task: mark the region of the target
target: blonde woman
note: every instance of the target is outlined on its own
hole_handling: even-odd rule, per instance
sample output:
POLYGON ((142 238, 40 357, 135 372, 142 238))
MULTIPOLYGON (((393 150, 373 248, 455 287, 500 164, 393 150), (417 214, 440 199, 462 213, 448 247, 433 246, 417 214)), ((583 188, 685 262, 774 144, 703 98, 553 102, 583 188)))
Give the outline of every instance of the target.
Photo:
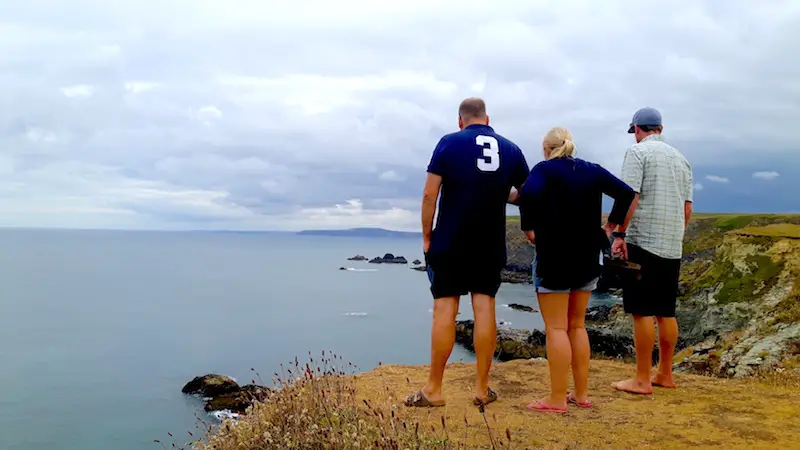
POLYGON ((629 186, 600 166, 574 157, 575 147, 570 132, 564 127, 555 127, 546 134, 543 141, 544 160, 533 168, 517 199, 520 207, 522 229, 536 246, 536 258, 533 265, 534 284, 546 330, 546 349, 551 381, 551 393, 545 397, 534 401, 527 407, 533 411, 559 413, 567 412, 568 403, 585 408, 592 407, 588 395, 590 347, 584 323, 585 311, 592 291, 596 288, 601 269, 601 251, 610 246, 609 237, 613 229, 624 221, 635 194, 629 186), (614 198, 614 204, 607 223, 602 227, 602 193, 614 198), (569 368, 573 371, 574 391, 569 392, 569 368))

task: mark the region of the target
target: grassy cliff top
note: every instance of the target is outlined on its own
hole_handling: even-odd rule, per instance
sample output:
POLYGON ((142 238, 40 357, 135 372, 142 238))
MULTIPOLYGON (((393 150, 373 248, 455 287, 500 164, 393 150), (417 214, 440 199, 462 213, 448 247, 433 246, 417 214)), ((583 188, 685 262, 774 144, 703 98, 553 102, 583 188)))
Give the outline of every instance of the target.
POLYGON ((549 386, 547 361, 518 360, 494 365, 490 382, 500 398, 482 412, 470 402, 475 370, 474 364, 450 364, 445 374, 447 406, 440 408, 409 408, 402 405, 403 399, 423 385, 428 371, 426 366, 385 366, 361 375, 346 375, 342 372, 320 377, 313 366, 308 366, 302 377, 276 392, 264 403, 256 403, 239 423, 227 422, 210 432, 195 448, 205 450, 308 448, 331 449, 488 449, 535 449, 613 448, 618 449, 659 448, 791 448, 796 446, 796 425, 800 419, 800 393, 796 379, 736 380, 677 374, 678 390, 658 389, 650 396, 636 396, 615 391, 610 386, 610 382, 630 376, 635 366, 617 362, 594 360, 591 367, 590 392, 594 405, 590 410, 573 407, 564 415, 531 412, 524 407, 532 400, 544 396, 549 386))
MULTIPOLYGON (((795 386, 779 386, 761 381, 737 381, 690 375, 677 375, 679 390, 657 389, 653 396, 634 396, 614 391, 608 384, 633 375, 634 366, 610 361, 592 360, 590 387, 594 407, 586 410, 572 406, 566 415, 545 414, 528 411, 524 406, 532 400, 546 395, 549 384, 547 362, 519 360, 495 365, 492 374, 492 385, 501 399, 486 407, 486 415, 496 440, 507 441, 506 428, 511 436, 513 448, 679 448, 688 446, 706 448, 784 448, 796 445, 796 436, 788 430, 800 421, 800 393, 795 386)), ((426 430, 435 427, 437 436, 444 437, 441 424, 443 415, 452 441, 491 449, 486 424, 471 399, 475 367, 471 364, 451 364, 446 373, 447 406, 439 409, 409 409, 401 406, 396 411, 402 421, 423 423, 426 430)), ((426 367, 386 366, 357 378, 358 396, 377 402, 388 393, 397 402, 423 384, 427 374, 426 367)))

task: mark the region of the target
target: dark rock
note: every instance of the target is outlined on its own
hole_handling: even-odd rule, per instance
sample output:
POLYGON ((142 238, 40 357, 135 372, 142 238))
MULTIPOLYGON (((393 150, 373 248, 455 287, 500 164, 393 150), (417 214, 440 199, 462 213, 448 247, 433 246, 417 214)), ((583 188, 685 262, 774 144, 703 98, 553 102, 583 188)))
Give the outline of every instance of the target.
POLYGON ((391 253, 387 253, 382 257, 376 257, 369 261, 369 263, 378 264, 386 263, 391 264, 406 264, 409 262, 402 256, 395 256, 391 253))
MULTIPOLYGON (((499 360, 504 361, 545 357, 546 353, 546 334, 539 330, 498 329, 496 355, 499 360)), ((635 358, 635 349, 632 336, 626 335, 605 327, 587 327, 592 354, 615 358, 635 358)), ((474 324, 472 320, 456 321, 456 341, 470 351, 474 351, 473 342, 474 324)), ((653 362, 657 362, 657 349, 654 349, 653 362)))
POLYGON ((503 269, 501 273, 501 280, 503 283, 524 284, 532 284, 532 278, 528 272, 520 272, 503 269))
POLYGON ((232 412, 242 413, 255 402, 266 400, 271 390, 265 387, 252 384, 241 387, 230 377, 213 374, 209 374, 204 376, 195 378, 184 386, 182 390, 184 394, 199 395, 206 398, 205 411, 215 411, 228 410, 232 412))
POLYGON ((185 385, 181 391, 185 394, 197 394, 206 397, 214 397, 230 393, 238 392, 240 389, 239 385, 230 377, 214 374, 208 374, 200 377, 196 377, 185 385))
POLYGON ((267 388, 255 385, 246 385, 238 391, 225 394, 211 398, 206 404, 204 408, 207 411, 217 411, 226 410, 237 413, 243 413, 255 402, 263 402, 267 399, 271 391, 267 388))
POLYGON ((415 259, 412 263, 412 264, 417 265, 421 265, 422 263, 419 259, 415 259))
POLYGON ((339 270, 346 270, 348 269, 344 267, 340 267, 339 270))
POLYGON ((358 255, 348 258, 347 259, 351 261, 367 261, 368 259, 368 258, 362 255, 358 255))
MULTIPOLYGON (((496 357, 501 361, 508 361, 516 359, 527 359, 545 356, 545 350, 544 346, 538 346, 531 343, 531 332, 525 330, 509 329, 498 329, 497 336, 497 340, 496 357)), ((456 341, 470 351, 474 351, 473 343, 474 327, 474 321, 470 320, 456 321, 456 341)))
POLYGON ((531 312, 529 313, 538 312, 538 310, 530 306, 513 303, 508 305, 509 308, 525 312, 531 312))
POLYGON ((597 323, 600 322, 605 322, 609 321, 611 312, 613 305, 598 305, 587 308, 585 318, 587 322, 597 323))
POLYGON ((411 267, 412 271, 413 270, 424 272, 427 271, 427 266, 423 264, 424 265, 420 265, 411 267))

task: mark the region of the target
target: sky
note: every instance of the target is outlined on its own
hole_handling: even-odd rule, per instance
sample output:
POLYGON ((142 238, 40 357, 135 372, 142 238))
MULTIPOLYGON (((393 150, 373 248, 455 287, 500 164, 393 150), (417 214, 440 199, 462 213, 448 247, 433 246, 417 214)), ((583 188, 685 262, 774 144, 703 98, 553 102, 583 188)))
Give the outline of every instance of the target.
POLYGON ((130 229, 289 230, 370 226, 418 231, 421 192, 430 155, 441 136, 457 130, 457 108, 463 97, 484 97, 494 130, 520 145, 531 165, 541 160, 541 139, 551 126, 570 128, 580 157, 602 164, 616 175, 633 137, 625 132, 636 109, 648 105, 662 111, 665 138, 684 153, 694 168, 696 212, 800 212, 800 146, 794 129, 800 124, 800 57, 800 2, 792 0, 733 1, 447 0, 366 1, 350 0, 140 0, 133 2, 89 0, 30 0, 0 4, 0 226, 130 229))

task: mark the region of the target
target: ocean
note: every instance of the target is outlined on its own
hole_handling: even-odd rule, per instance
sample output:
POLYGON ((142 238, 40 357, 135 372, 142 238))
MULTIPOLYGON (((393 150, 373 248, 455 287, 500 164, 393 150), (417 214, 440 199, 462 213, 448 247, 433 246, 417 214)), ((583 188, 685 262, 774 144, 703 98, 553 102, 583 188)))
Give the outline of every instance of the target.
MULTIPOLYGON (((197 433, 197 416, 209 420, 198 399, 181 394, 181 387, 194 376, 210 373, 228 374, 244 384, 252 381, 254 368, 266 381, 285 363, 330 350, 366 371, 382 364, 427 364, 429 356, 429 338, 432 303, 425 274, 403 265, 378 265, 345 260, 358 253, 372 258, 387 253, 404 256, 410 261, 422 257, 418 239, 333 237, 259 233, 163 232, 38 230, 0 230, 0 433, 0 450, 131 450, 163 448, 153 440, 181 444, 192 440, 188 433, 197 433)), ((516 303, 537 306, 531 286, 504 285, 498 295, 498 320, 513 328, 542 328, 541 315, 512 310, 502 305, 516 303)), ((473 361, 472 354, 457 346, 450 361, 473 361)), ((460 319, 472 318, 470 302, 464 297, 460 319)))

